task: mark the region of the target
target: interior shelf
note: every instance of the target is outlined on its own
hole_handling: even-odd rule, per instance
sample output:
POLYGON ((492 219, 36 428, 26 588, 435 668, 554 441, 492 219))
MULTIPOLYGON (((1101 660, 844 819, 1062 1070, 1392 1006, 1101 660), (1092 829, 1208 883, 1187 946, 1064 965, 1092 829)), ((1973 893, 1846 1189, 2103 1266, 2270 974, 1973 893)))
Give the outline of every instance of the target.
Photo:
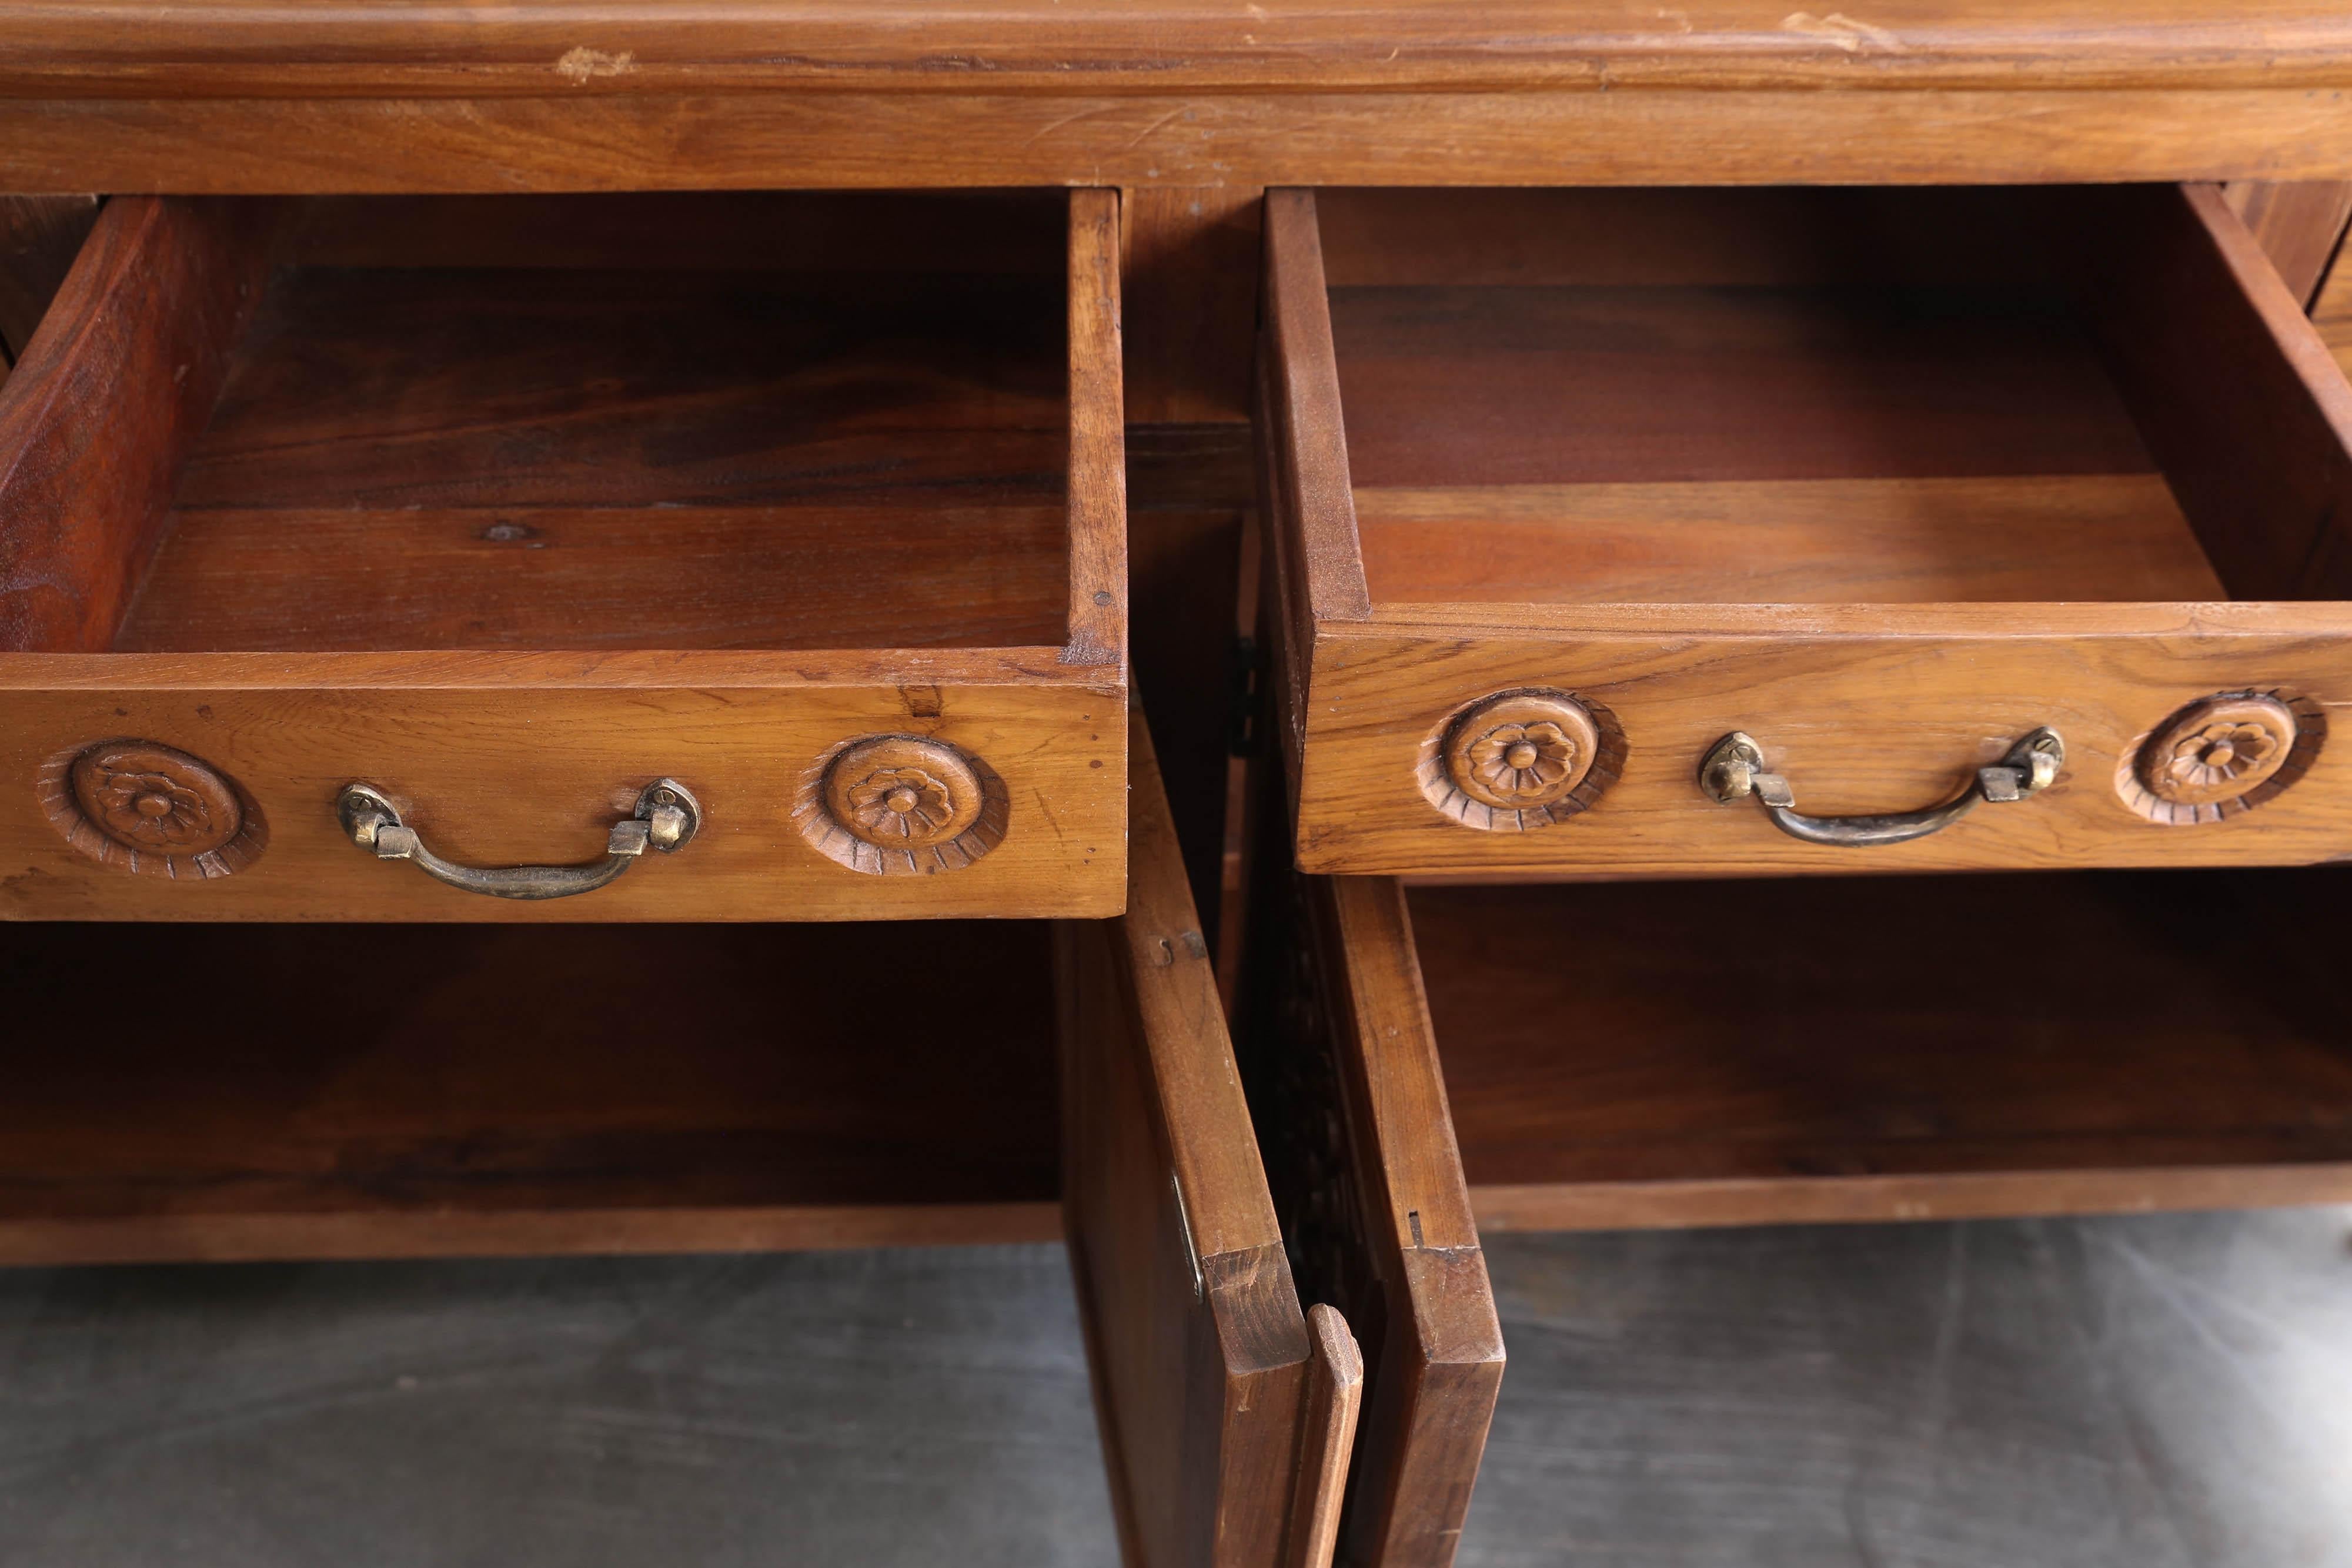
POLYGON ((365 926, 18 925, 0 951, 0 986, 14 1017, 51 1022, 9 1031, 0 1052, 0 1262, 709 1250, 1043 1239, 1059 1235, 1057 1096, 1049 927, 1038 923, 972 922, 922 925, 365 926))
POLYGON ((2344 873, 2320 870, 2018 874, 1412 889, 1409 905, 1462 1156, 1482 1227, 1554 1228, 2072 1212, 2352 1200, 2352 1058, 2340 949, 2344 873))

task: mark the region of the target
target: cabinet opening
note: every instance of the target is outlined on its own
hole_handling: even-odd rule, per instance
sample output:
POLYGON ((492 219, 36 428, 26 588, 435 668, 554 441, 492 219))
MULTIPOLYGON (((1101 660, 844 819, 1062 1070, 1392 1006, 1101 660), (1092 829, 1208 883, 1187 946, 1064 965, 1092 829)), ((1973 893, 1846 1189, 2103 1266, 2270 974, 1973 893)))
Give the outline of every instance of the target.
POLYGON ((2006 873, 1959 878, 1906 876, 1411 889, 1415 946, 1465 1169, 1483 1228, 1577 1228, 2243 1206, 2352 1200, 2352 1051, 2344 1039, 2345 985, 2337 957, 2344 873, 2309 870, 2006 873))
POLYGON ((1318 193, 1317 204, 1362 563, 1372 602, 1757 603, 2190 601, 2352 597, 2334 552, 2329 497, 2345 489, 2352 402, 2333 365, 2297 357, 2308 325, 2216 193, 2170 186, 2078 189, 1822 189, 1318 193))
POLYGON ((194 388, 175 451, 167 416, 123 414, 90 437, 120 445, 124 462, 164 465, 156 517, 121 528, 115 611, 78 646, 122 652, 542 649, 818 649, 1060 646, 1067 638, 1071 564, 1067 196, 1045 193, 389 197, 181 203, 145 248, 184 253, 180 267, 155 267, 134 329, 186 335, 179 368, 194 388))
POLYGON ((978 921, 923 928, 926 985, 908 995, 899 938, 870 925, 175 925, 164 967, 122 961, 155 928, 69 924, 16 925, 0 959, 0 985, 18 1017, 67 1021, 105 997, 103 1026, 75 1030, 70 1051, 53 1029, 12 1030, 0 1051, 16 1089, 0 1103, 0 1262, 693 1250, 1049 1239, 1060 1235, 1055 1008, 1049 927, 1041 923, 978 921), (240 1006, 189 1006, 188 975, 234 976, 233 995, 268 998, 259 1024, 240 1006))

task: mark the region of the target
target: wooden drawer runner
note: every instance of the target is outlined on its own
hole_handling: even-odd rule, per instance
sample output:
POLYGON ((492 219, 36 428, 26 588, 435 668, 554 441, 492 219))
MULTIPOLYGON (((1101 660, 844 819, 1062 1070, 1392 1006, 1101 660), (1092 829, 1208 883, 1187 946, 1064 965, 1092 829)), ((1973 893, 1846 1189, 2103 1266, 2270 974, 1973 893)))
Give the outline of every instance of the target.
POLYGON ((1342 1560, 1444 1568, 1465 1515, 1501 1363, 1501 1343, 1465 1331, 1494 1320, 1477 1236, 1497 1231, 1954 1218, 2352 1202, 2352 996, 2340 960, 2352 871, 2323 867, 1409 888, 1394 878, 1291 878, 1312 951, 1255 967, 1244 1049, 1260 1125, 1283 1131, 1268 1162, 1306 1292, 1343 1309, 1369 1346, 1365 1414, 1342 1560))
POLYGON ((1354 1427, 1361 1364, 1344 1320, 1327 1306, 1301 1312, 1149 745, 1139 717, 1132 738, 1138 817, 1129 915, 1110 922, 597 927, 278 925, 174 930, 169 965, 134 957, 151 925, 25 925, 0 949, 11 1012, 58 1023, 4 1032, 9 1094, 0 1098, 0 1263, 514 1255, 1068 1240, 1127 1561, 1138 1567, 1319 1568, 1328 1562, 1354 1427), (261 998, 267 1028, 244 1019, 261 998))
POLYGON ((2352 853, 2352 751, 2328 736, 2352 689, 2352 388, 2218 189, 2167 186, 2043 190, 1281 192, 1269 197, 1262 407, 1280 606, 1276 621, 1300 866, 1326 873, 1567 877, 2309 862, 2352 853))
POLYGON ((111 202, 0 398, 0 915, 36 919, 747 920, 1107 915, 1120 907, 1124 859, 1125 535, 1115 193, 111 202), (394 862, 572 869, 553 880, 507 877, 490 898, 394 862))

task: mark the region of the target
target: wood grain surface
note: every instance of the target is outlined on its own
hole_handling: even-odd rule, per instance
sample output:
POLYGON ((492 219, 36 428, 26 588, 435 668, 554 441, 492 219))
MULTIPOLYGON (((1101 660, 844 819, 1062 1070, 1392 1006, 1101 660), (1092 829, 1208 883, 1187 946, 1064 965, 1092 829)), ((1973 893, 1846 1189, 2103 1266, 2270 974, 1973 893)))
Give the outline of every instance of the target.
MULTIPOLYGON (((2352 1197, 2352 1061, 2333 1021, 2345 990, 2332 956, 2345 872, 2318 870, 1946 878, 1414 890, 1412 936, 1480 1226, 1540 1228, 1920 1218, 2346 1201, 2352 1197)), ((1348 956, 1379 974, 1398 963, 1395 939, 1360 941, 1348 956)))
POLYGON ((1312 78, 1262 91, 1196 94, 1175 85, 1160 58, 1089 92, 1021 92, 987 71, 943 62, 904 88, 652 96, 601 91, 598 78, 560 97, 280 98, 32 98, 0 95, 0 189, 228 193, 1122 185, 1684 183, 2044 182, 2339 179, 2352 163, 2352 120, 2343 112, 2344 85, 2288 86, 2289 69, 2241 86, 2015 87, 1934 85, 1877 92, 1879 60, 1829 43, 1822 62, 1863 91, 1729 85, 1541 91, 1416 86, 1329 89, 1312 78))
POLYGON ((286 925, 176 928, 64 924, 16 926, 0 952, 13 1027, 0 1033, 13 1091, 0 1106, 0 1262, 49 1262, 751 1249, 1047 1239, 1056 1234, 1053 1004, 1045 932, 1032 924, 930 925, 891 943, 857 925, 592 927, 286 925), (904 984, 911 962, 930 983, 904 984))
POLYGON ((0 662, 0 776, 23 781, 0 797, 0 910, 17 919, 853 920, 980 915, 1097 916, 1120 908, 1127 811, 1119 670, 1063 666, 1052 647, 978 654, 745 653, 22 654, 0 662), (45 819, 31 782, 49 757, 121 736, 179 747, 227 774, 253 796, 270 828, 269 848, 240 875, 196 884, 128 875, 83 859, 45 819), (993 852, 960 871, 934 876, 869 876, 835 863, 803 838, 794 820, 797 788, 836 746, 873 734, 912 734, 948 742, 994 767, 1013 792, 1007 836, 993 852), (533 904, 480 899, 355 849, 337 821, 333 801, 344 783, 367 780, 393 796, 436 853, 468 865, 556 864, 594 861, 646 783, 666 775, 688 784, 705 810, 697 839, 583 897, 533 904))
POLYGON ((1369 590, 1376 601, 1509 603, 1767 603, 2210 601, 2228 597, 2160 475, 2146 473, 1956 477, 1468 486, 1434 489, 1359 487, 1353 497, 1369 590))
POLYGON ((225 204, 131 200, 116 203, 102 214, 0 394, 0 651, 104 649, 163 529, 180 465, 207 417, 261 280, 264 255, 253 209, 225 204))

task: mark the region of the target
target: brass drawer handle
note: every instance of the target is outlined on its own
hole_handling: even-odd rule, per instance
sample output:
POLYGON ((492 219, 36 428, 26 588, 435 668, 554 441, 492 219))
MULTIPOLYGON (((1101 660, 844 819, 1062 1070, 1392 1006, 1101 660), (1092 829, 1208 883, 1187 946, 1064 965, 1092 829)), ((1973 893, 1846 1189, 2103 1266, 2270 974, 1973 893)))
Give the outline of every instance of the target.
POLYGON ((675 779, 662 778, 640 791, 632 818, 613 825, 604 860, 578 865, 480 868, 453 863, 431 852, 384 793, 366 783, 349 783, 338 795, 339 820, 354 843, 383 860, 408 860, 431 877, 461 890, 503 898, 541 901, 593 891, 615 880, 649 848, 666 853, 675 852, 693 838, 699 826, 699 806, 690 792, 675 779))
POLYGON ((1791 789, 1784 777, 1764 771, 1761 747, 1747 734, 1736 731, 1719 739, 1702 758, 1698 778, 1701 789, 1720 805, 1754 795, 1775 825, 1791 836, 1811 843, 1854 847, 1903 842, 1934 833, 1969 812, 1980 800, 2005 804, 2041 791, 2055 779, 2065 758, 2063 741, 2055 731, 2043 727, 2017 740, 1999 765, 1979 768, 1974 781, 1958 797, 1938 805, 1908 813, 1812 818, 1796 810, 1791 789))

